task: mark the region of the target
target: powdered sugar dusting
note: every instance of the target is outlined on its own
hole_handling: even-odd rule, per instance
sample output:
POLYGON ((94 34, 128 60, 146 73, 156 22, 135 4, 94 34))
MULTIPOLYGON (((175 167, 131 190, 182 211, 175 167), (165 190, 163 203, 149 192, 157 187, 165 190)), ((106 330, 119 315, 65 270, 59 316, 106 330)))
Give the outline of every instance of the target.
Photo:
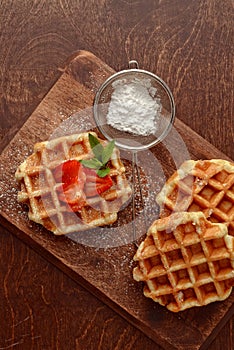
POLYGON ((20 138, 18 139, 19 143, 17 145, 13 143, 13 147, 9 148, 4 154, 4 159, 10 159, 11 161, 7 163, 9 167, 5 167, 6 161, 2 161, 0 168, 0 211, 3 216, 11 219, 11 222, 15 223, 16 226, 20 227, 23 222, 27 222, 29 227, 35 225, 28 220, 26 207, 21 205, 17 201, 17 196, 19 188, 14 176, 17 167, 31 152, 27 145, 24 144, 20 138))
MULTIPOLYGON (((124 207, 118 215, 118 220, 113 225, 86 231, 82 233, 66 236, 71 238, 71 242, 80 243, 87 246, 102 248, 111 248, 121 246, 128 244, 133 241, 132 228, 134 223, 137 228, 137 239, 146 233, 149 223, 157 217, 158 209, 155 200, 156 195, 164 181, 164 177, 162 169, 155 156, 150 150, 139 152, 137 164, 140 172, 141 182, 139 186, 137 176, 135 173, 135 196, 136 222, 133 223, 132 204, 130 199, 127 207, 124 207), (141 184, 142 198, 140 192, 140 186, 141 184)), ((21 131, 17 138, 12 141, 9 148, 2 155, 0 191, 0 209, 5 217, 8 218, 19 227, 27 227, 30 234, 30 227, 33 228, 32 232, 43 232, 43 228, 39 225, 33 223, 27 218, 28 211, 27 206, 17 203, 17 194, 20 189, 15 179, 15 172, 17 168, 33 151, 34 140, 37 136, 33 135, 31 143, 24 143, 25 133, 29 134, 28 129, 21 131), (11 162, 7 161, 11 158, 11 162)), ((75 131, 78 132, 85 129, 90 129, 95 126, 92 117, 92 109, 76 113, 62 123, 58 127, 51 136, 51 138, 57 137, 63 135, 68 135, 75 131)), ((129 164, 128 179, 132 183, 132 154, 128 151, 121 151, 121 160, 129 164)))
POLYGON ((126 79, 121 79, 113 83, 113 93, 112 93, 107 115, 107 123, 114 128, 134 134, 145 136, 152 134, 155 135, 157 129, 162 106, 159 98, 156 98, 157 89, 151 85, 150 79, 141 79, 135 78, 130 82, 126 82, 126 79))

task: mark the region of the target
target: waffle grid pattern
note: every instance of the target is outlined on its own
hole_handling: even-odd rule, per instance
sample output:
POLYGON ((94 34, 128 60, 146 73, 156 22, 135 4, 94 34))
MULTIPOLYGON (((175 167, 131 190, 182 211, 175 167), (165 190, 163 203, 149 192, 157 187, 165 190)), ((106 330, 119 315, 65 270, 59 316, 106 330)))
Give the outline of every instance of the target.
POLYGON ((226 225, 222 224, 214 224, 206 220, 204 214, 200 212, 198 213, 179 213, 173 214, 169 217, 157 220, 153 223, 148 232, 146 238, 139 247, 133 259, 138 262, 138 266, 134 268, 133 275, 135 280, 140 281, 145 281, 144 295, 165 306, 170 310, 176 312, 195 306, 205 305, 211 302, 225 299, 230 295, 234 281, 234 238, 228 235, 226 225))
POLYGON ((234 164, 224 160, 215 160, 197 161, 190 160, 184 163, 181 167, 167 182, 162 190, 158 195, 156 199, 161 208, 160 217, 165 217, 170 215, 170 213, 184 211, 195 212, 202 211, 211 222, 223 222, 229 224, 229 234, 234 235, 234 164))
MULTIPOLYGON (((16 171, 16 179, 21 183, 21 190, 18 194, 18 201, 25 203, 29 206, 29 219, 41 224, 49 230, 57 234, 64 234, 83 230, 93 227, 111 224, 117 220, 117 213, 122 205, 128 200, 131 194, 131 189, 125 177, 125 169, 119 157, 119 151, 115 148, 109 163, 110 173, 113 183, 112 187, 101 195, 88 198, 87 205, 83 207, 79 213, 74 213, 67 204, 59 200, 57 190, 60 184, 55 181, 53 174, 53 170, 63 162, 69 159, 87 159, 93 156, 87 133, 76 135, 72 135, 36 144, 34 148, 34 153, 23 162, 16 171)), ((92 134, 97 137, 95 133, 92 134)))

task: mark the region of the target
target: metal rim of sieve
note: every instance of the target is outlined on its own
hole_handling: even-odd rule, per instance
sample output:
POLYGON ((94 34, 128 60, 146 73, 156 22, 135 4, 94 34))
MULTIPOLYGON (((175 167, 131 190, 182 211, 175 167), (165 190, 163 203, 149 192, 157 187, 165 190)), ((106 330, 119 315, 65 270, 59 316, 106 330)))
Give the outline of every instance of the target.
MULTIPOLYGON (((159 136, 155 138, 155 140, 143 145, 139 141, 139 145, 135 146, 130 146, 116 140, 115 141, 116 146, 122 149, 133 151, 137 151, 144 150, 148 149, 161 142, 168 134, 174 122, 175 116, 175 104, 173 96, 171 91, 167 84, 158 76, 151 72, 142 69, 136 68, 131 68, 122 70, 112 75, 104 81, 104 82, 99 88, 95 96, 94 101, 93 112, 95 121, 97 126, 99 130, 103 135, 105 137, 109 140, 113 139, 103 127, 100 123, 98 107, 100 103, 100 98, 104 90, 114 81, 127 75, 131 75, 137 73, 143 73, 146 77, 150 77, 158 83, 163 89, 166 93, 169 99, 171 108, 170 112, 171 116, 170 121, 167 126, 164 130, 159 136)), ((130 68, 134 63, 137 68, 138 66, 137 61, 129 61, 129 66, 130 68)), ((138 134, 135 139, 139 138, 138 134)))

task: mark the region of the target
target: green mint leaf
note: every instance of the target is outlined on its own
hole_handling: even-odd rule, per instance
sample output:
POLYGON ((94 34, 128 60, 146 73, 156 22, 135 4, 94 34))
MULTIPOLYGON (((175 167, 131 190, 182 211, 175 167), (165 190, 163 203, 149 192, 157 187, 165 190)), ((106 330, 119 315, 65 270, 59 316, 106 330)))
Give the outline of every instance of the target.
POLYGON ((93 135, 89 133, 88 138, 89 136, 89 141, 91 148, 93 148, 97 145, 100 144, 99 140, 93 135))
POLYGON ((95 157, 91 159, 85 160, 81 160, 80 162, 85 166, 96 170, 98 176, 103 177, 105 177, 108 173, 109 175, 110 170, 109 168, 105 166, 112 154, 115 146, 115 141, 113 140, 106 145, 106 147, 104 147, 96 137, 89 133, 89 142, 95 157))
POLYGON ((106 164, 110 158, 113 152, 113 150, 115 146, 115 142, 113 139, 112 141, 108 143, 106 147, 104 149, 102 153, 102 157, 101 160, 103 164, 106 164))
POLYGON ((91 134, 89 134, 89 142, 93 152, 96 158, 100 161, 102 161, 102 154, 104 150, 104 148, 97 138, 91 134))
POLYGON ((92 149, 92 150, 96 158, 101 162, 102 162, 102 156, 104 149, 104 147, 100 144, 96 146, 92 149))
POLYGON ((110 173, 110 168, 107 167, 107 168, 97 170, 97 175, 100 177, 104 177, 110 173))
POLYGON ((94 169, 98 169, 102 167, 102 163, 97 159, 95 158, 91 158, 93 159, 88 159, 80 160, 80 161, 85 167, 94 169))

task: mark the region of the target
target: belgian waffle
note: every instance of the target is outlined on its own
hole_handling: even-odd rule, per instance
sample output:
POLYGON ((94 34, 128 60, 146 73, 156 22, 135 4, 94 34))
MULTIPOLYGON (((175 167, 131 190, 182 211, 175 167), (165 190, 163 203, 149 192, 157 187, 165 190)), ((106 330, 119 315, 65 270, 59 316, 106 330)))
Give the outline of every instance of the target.
POLYGON ((140 245, 134 257, 138 264, 133 271, 133 276, 136 281, 144 281, 145 285, 144 290, 144 295, 165 306, 171 311, 176 312, 192 307, 205 305, 215 301, 224 300, 230 295, 234 281, 234 238, 228 234, 227 225, 225 224, 212 223, 206 219, 202 212, 182 212, 173 214, 168 217, 156 220, 151 226, 148 231, 145 239, 140 245))
POLYGON ((219 159, 214 159, 212 160, 203 160, 195 161, 191 160, 184 162, 180 168, 170 177, 156 198, 157 203, 160 205, 160 217, 165 217, 174 212, 185 211, 193 212, 202 211, 211 222, 228 223, 229 234, 234 235, 234 163, 219 159))
MULTIPOLYGON (((88 133, 82 133, 62 137, 44 142, 38 143, 34 146, 34 153, 25 160, 18 168, 15 175, 21 186, 21 190, 18 194, 18 201, 27 204, 29 208, 28 216, 30 220, 40 224, 57 235, 80 231, 93 227, 107 225, 111 224, 117 220, 117 214, 121 207, 129 198, 131 194, 131 189, 125 176, 125 169, 119 155, 119 150, 115 147, 109 162, 110 174, 113 184, 111 188, 101 194, 89 198, 86 205, 78 213, 74 213, 66 203, 60 201, 58 197, 57 186, 61 186, 54 181, 53 170, 62 163, 68 160, 74 160, 88 159, 94 156, 89 143, 88 133)), ((105 145, 106 141, 98 140, 105 145)), ((93 131, 92 133, 96 138, 97 136, 93 131)))

